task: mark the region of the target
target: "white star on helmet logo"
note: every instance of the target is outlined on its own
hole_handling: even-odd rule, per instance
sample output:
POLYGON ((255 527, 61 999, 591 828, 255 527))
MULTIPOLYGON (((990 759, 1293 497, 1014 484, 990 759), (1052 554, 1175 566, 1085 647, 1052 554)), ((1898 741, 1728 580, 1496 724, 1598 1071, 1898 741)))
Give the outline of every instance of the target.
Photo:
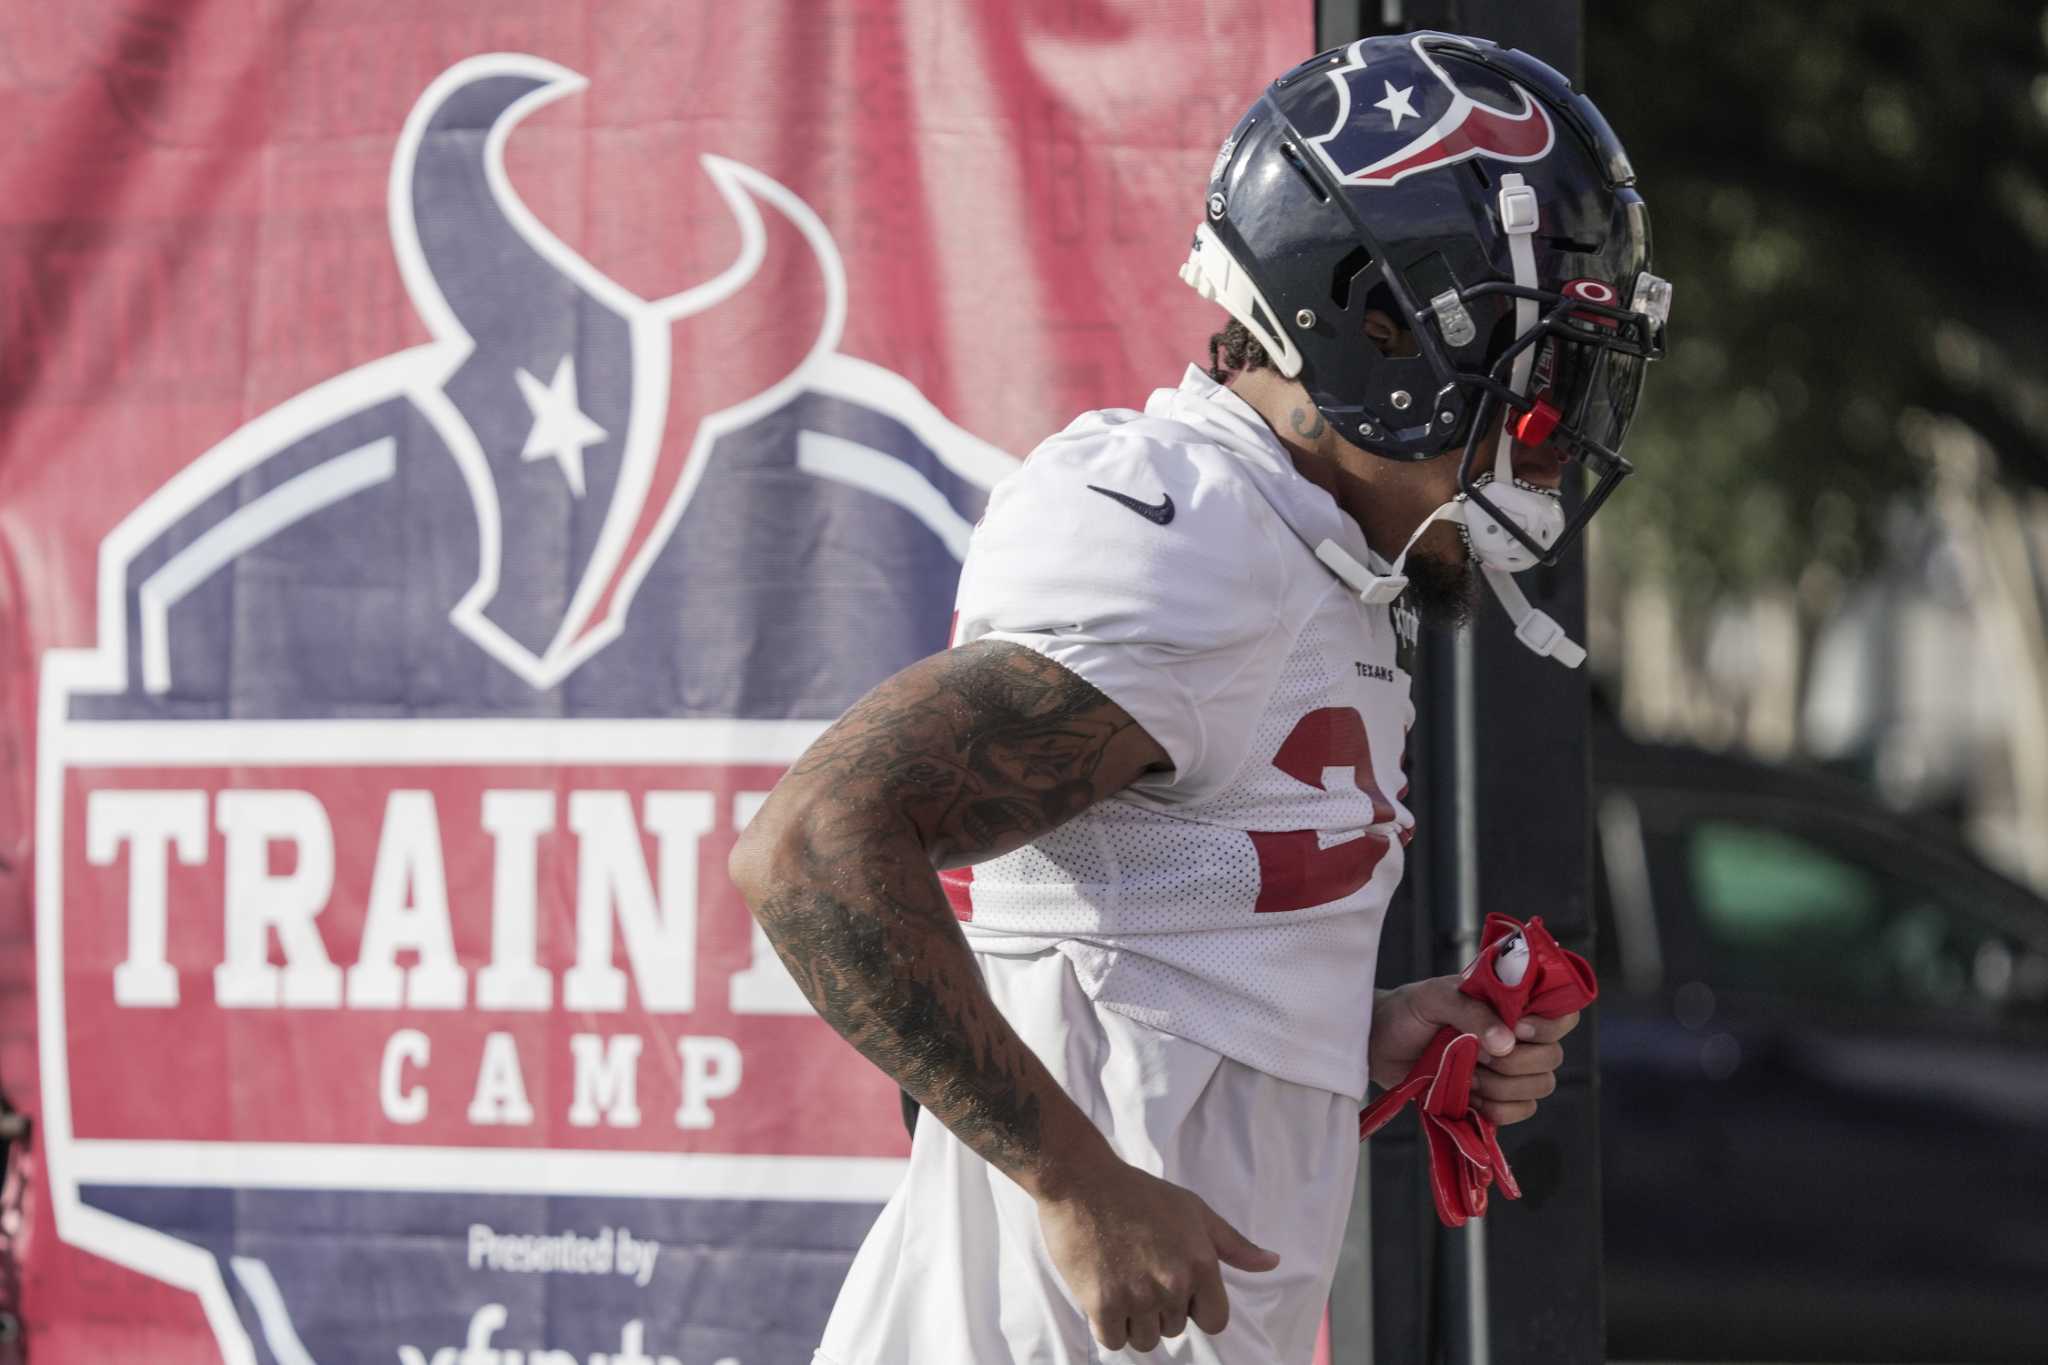
POLYGON ((1389 81, 1383 81, 1386 97, 1372 106, 1385 110, 1390 114, 1393 128, 1398 129, 1403 117, 1420 117, 1410 100, 1414 89, 1413 85, 1396 90, 1389 81))
POLYGON ((572 495, 581 498, 585 491, 583 447, 606 439, 608 434, 581 410, 577 397, 573 356, 565 354, 547 386, 521 368, 514 375, 535 419, 521 454, 526 462, 550 457, 560 465, 572 495))

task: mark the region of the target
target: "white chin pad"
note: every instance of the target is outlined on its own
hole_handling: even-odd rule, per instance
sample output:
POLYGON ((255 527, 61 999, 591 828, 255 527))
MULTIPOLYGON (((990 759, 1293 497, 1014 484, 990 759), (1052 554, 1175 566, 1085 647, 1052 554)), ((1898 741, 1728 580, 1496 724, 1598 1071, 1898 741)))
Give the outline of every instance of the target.
MULTIPOLYGON (((1547 549, 1561 536, 1566 521, 1560 499, 1534 489, 1494 481, 1484 484, 1482 495, 1528 536, 1547 549)), ((1536 565, 1538 558, 1483 507, 1468 498, 1463 517, 1473 551, 1486 565, 1516 574, 1536 565)))

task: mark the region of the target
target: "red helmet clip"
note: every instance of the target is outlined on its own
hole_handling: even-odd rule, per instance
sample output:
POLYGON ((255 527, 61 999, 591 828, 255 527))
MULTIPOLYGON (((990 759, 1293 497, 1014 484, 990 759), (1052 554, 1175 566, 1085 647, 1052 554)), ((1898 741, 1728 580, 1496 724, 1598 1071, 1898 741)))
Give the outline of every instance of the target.
POLYGON ((1547 442, 1561 419, 1561 410, 1541 399, 1535 399, 1531 409, 1514 417, 1509 424, 1509 430, 1516 440, 1529 447, 1539 447, 1547 442))

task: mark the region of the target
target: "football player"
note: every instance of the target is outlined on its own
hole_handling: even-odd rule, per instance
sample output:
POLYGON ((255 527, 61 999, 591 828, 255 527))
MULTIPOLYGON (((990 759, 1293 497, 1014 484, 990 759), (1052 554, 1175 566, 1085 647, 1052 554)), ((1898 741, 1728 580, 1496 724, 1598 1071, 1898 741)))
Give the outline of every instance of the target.
POLYGON ((1574 665, 1583 654, 1523 598, 1510 575, 1556 556, 1628 468, 1617 452, 1669 308, 1669 286, 1650 273, 1647 220, 1626 155, 1593 106, 1541 62, 1485 42, 1434 33, 1368 40, 1315 57, 1273 83, 1218 154, 1183 279, 1230 313, 1210 360, 1136 410, 1089 412, 1043 443, 993 495, 962 570, 955 648, 906 669, 861 700, 792 767, 735 849, 731 872, 795 979, 823 1017, 937 1119, 917 1124, 907 1176, 857 1255, 816 1358, 820 1365, 985 1365, 1135 1359, 1300 1365, 1310 1359, 1350 1206, 1361 1098, 1400 1080, 1441 1025, 1481 1037, 1477 1107, 1501 1125, 1527 1118, 1550 1090, 1574 1016, 1507 1027, 1447 976, 1374 993, 1376 942, 1413 825, 1401 769, 1416 612, 1460 619, 1483 578, 1535 650, 1574 665), (1573 459, 1597 476, 1581 514, 1567 522, 1557 488, 1573 459))

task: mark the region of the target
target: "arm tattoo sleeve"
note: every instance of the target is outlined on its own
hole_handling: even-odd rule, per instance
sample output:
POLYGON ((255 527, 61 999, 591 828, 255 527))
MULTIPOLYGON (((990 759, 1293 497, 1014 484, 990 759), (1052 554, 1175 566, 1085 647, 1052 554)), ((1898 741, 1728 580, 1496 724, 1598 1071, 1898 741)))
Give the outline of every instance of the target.
POLYGON ((1020 646, 990 641, 936 655, 882 683, 826 732, 794 766, 747 831, 766 867, 743 882, 757 917, 800 987, 825 1020, 981 1155, 1028 1186, 1058 1154, 1048 1146, 1064 1128, 1087 1123, 994 1007, 937 879, 935 868, 979 861, 1030 841, 1166 762, 1164 752, 1114 703, 1066 669, 1020 646))

